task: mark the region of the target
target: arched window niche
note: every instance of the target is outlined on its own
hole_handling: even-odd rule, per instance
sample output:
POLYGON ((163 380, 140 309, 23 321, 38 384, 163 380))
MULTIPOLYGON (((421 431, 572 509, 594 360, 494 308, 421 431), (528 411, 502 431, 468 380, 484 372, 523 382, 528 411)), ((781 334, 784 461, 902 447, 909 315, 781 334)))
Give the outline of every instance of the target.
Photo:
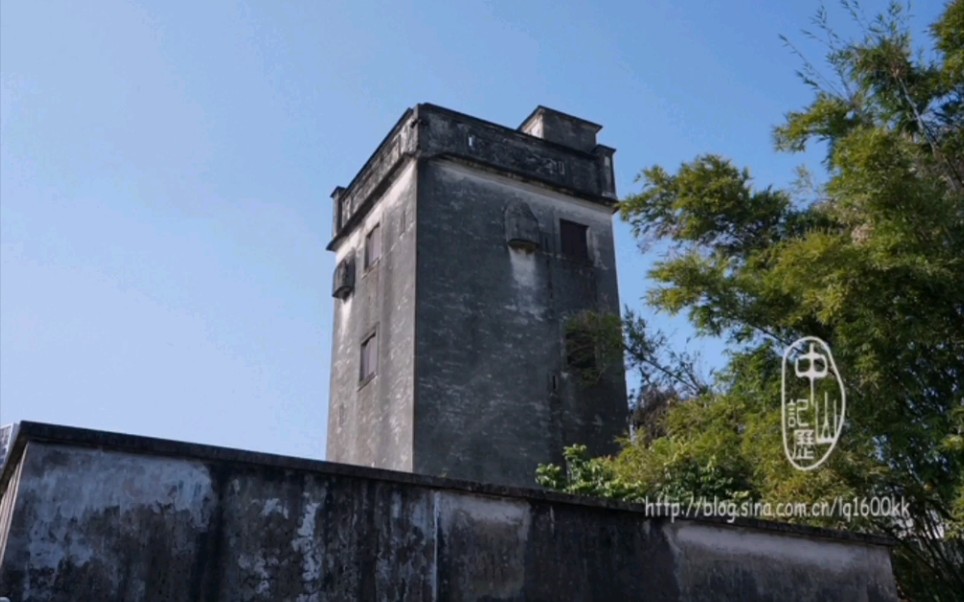
POLYGON ((333 285, 332 296, 344 301, 352 294, 355 282, 355 273, 354 258, 352 254, 340 261, 336 267, 333 277, 333 285))
POLYGON ((540 233, 538 220, 528 205, 520 200, 508 204, 505 209, 505 224, 506 242, 511 249, 522 251, 526 253, 536 252, 540 246, 540 233))

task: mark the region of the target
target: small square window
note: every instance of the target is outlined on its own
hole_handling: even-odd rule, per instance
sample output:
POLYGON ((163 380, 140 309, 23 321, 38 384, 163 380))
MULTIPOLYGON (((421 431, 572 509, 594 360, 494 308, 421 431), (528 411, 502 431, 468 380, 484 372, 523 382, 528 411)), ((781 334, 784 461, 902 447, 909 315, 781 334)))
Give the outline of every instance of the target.
POLYGON ((587 239, 588 226, 565 220, 560 220, 561 253, 567 258, 585 261, 589 260, 588 244, 587 239))
POLYGON ((364 261, 364 266, 366 270, 376 264, 380 257, 381 253, 381 246, 380 225, 375 225, 366 236, 365 242, 364 261))
POLYGON ((360 378, 360 382, 366 382, 375 376, 377 369, 377 336, 374 332, 362 342, 361 349, 360 378))

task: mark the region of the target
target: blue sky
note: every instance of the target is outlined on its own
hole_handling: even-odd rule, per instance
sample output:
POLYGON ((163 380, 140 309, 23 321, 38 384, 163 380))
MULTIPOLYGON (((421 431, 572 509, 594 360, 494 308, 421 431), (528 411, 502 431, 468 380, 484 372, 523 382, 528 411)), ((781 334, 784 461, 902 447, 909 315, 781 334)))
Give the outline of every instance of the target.
MULTIPOLYGON (((702 152, 721 153, 750 168, 759 185, 787 186, 801 163, 819 170, 819 154, 779 155, 772 150, 771 133, 786 111, 802 107, 811 96, 793 73, 801 65, 777 37, 786 33, 817 61, 822 51, 802 35, 818 7, 818 2, 563 2, 163 1, 153 2, 4 0, 0 9, 0 423, 35 420, 318 458, 324 457, 332 308, 329 192, 349 182, 406 107, 426 101, 514 127, 539 103, 601 123, 600 142, 615 147, 618 192, 628 194, 640 169, 658 163, 672 169, 702 152)), ((685 319, 669 319, 643 307, 651 256, 641 256, 624 224, 616 223, 622 300, 673 334, 675 343, 703 353, 706 369, 719 364, 723 346, 719 341, 690 340, 685 319)), ((935 21, 943 2, 913 7, 917 29, 935 21)), ((831 6, 831 19, 844 33, 853 29, 845 14, 831 6)))

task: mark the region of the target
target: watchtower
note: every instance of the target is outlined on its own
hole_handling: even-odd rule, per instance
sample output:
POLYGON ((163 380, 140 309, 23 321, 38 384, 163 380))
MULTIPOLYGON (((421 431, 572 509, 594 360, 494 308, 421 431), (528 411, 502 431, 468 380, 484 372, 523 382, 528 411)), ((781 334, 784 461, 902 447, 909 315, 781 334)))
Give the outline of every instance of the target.
POLYGON ((598 367, 596 378, 584 379, 585 370, 597 368, 595 354, 575 353, 584 342, 570 324, 586 312, 618 315, 619 305, 611 218, 616 204, 611 148, 596 143, 599 125, 540 106, 515 130, 426 103, 406 111, 351 183, 334 191, 334 237, 328 247, 337 257, 333 288, 335 303, 327 457, 332 461, 493 483, 532 486, 538 463, 560 462, 563 446, 582 442, 595 454, 613 453, 626 424, 625 374, 620 366, 598 367))

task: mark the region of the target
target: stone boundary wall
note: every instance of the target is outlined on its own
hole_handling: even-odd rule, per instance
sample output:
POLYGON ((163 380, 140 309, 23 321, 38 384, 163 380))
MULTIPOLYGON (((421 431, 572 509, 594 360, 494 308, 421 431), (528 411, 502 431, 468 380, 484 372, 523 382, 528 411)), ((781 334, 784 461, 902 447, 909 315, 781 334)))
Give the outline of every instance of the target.
POLYGON ((20 424, 0 474, 0 594, 15 602, 95 600, 124 601, 514 600, 663 600, 794 600, 897 601, 888 547, 881 539, 756 521, 719 522, 646 517, 639 507, 530 490, 507 488, 301 459, 26 422, 20 424))

